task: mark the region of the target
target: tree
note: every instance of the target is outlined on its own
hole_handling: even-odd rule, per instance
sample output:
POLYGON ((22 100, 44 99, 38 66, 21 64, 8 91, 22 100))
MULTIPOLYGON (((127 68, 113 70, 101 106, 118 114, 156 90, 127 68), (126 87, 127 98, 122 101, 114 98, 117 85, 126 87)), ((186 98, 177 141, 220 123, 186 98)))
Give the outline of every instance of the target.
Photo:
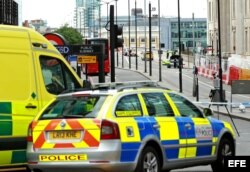
POLYGON ((57 33, 61 35, 66 39, 67 43, 71 45, 78 44, 83 44, 83 38, 81 34, 74 28, 67 26, 69 25, 65 25, 61 27, 54 32, 57 33))

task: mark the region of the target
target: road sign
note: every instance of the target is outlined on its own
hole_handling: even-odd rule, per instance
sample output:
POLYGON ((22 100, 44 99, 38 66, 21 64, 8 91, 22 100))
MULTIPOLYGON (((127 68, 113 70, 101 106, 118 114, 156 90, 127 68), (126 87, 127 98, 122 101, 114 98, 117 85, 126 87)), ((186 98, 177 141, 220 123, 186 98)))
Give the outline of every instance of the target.
POLYGON ((78 56, 77 59, 78 64, 83 64, 96 63, 96 56, 90 55, 80 55, 82 56, 78 56))
POLYGON ((55 33, 48 33, 44 34, 44 37, 48 39, 53 45, 65 45, 66 43, 64 42, 66 42, 64 37, 62 35, 55 33))
POLYGON ((73 45, 72 48, 72 53, 75 54, 81 54, 79 55, 84 54, 98 53, 102 53, 102 50, 100 45, 73 45))
POLYGON ((55 45, 55 46, 59 52, 63 55, 65 55, 69 54, 71 50, 70 46, 62 45, 55 45))

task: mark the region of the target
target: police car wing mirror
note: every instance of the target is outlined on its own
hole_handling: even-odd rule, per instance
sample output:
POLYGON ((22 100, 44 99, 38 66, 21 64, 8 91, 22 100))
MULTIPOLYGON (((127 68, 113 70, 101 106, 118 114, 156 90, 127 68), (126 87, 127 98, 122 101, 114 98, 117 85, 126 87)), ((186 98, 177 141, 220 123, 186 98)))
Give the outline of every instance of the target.
POLYGON ((213 116, 213 111, 209 108, 204 108, 203 111, 203 113, 206 117, 213 116))

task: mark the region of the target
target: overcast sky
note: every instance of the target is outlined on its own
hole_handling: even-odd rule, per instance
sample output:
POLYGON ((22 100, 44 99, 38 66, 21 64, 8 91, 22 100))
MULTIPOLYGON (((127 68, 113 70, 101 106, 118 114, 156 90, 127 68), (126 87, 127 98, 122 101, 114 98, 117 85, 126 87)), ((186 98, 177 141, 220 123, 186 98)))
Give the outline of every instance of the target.
MULTIPOLYGON (((73 22, 73 15, 75 4, 75 0, 22 0, 22 20, 26 20, 40 19, 47 20, 48 26, 55 27, 59 27, 64 24, 68 22, 71 26, 73 22)), ((180 17, 192 17, 193 12, 197 18, 203 17, 207 18, 207 0, 180 0, 180 17)), ((177 16, 177 0, 160 0, 160 4, 161 8, 160 11, 162 16, 177 16)), ((117 4, 118 8, 118 15, 128 15, 128 0, 118 0, 117 4)), ((102 16, 107 16, 107 5, 105 4, 101 6, 102 16)), ((144 0, 137 0, 137 8, 141 8, 144 9, 144 0)), ((151 0, 152 7, 156 7, 156 13, 158 13, 158 0, 151 0)), ((130 0, 130 8, 134 8, 135 4, 135 0, 130 0)), ((146 0, 146 11, 148 11, 148 6, 149 0, 146 0)), ((108 2, 113 0, 101 0, 104 2, 108 2)), ((111 2, 111 4, 115 5, 115 2, 111 2)))

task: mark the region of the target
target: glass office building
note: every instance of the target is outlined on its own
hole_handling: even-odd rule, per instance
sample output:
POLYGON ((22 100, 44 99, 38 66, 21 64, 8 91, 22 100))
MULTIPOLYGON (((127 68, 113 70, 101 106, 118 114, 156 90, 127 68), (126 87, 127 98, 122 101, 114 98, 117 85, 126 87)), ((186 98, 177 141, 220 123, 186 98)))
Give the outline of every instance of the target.
POLYGON ((100 0, 76 0, 75 19, 75 26, 81 33, 84 37, 93 37, 97 32, 97 28, 95 25, 95 20, 99 19, 98 18, 99 13, 100 9, 100 0))

